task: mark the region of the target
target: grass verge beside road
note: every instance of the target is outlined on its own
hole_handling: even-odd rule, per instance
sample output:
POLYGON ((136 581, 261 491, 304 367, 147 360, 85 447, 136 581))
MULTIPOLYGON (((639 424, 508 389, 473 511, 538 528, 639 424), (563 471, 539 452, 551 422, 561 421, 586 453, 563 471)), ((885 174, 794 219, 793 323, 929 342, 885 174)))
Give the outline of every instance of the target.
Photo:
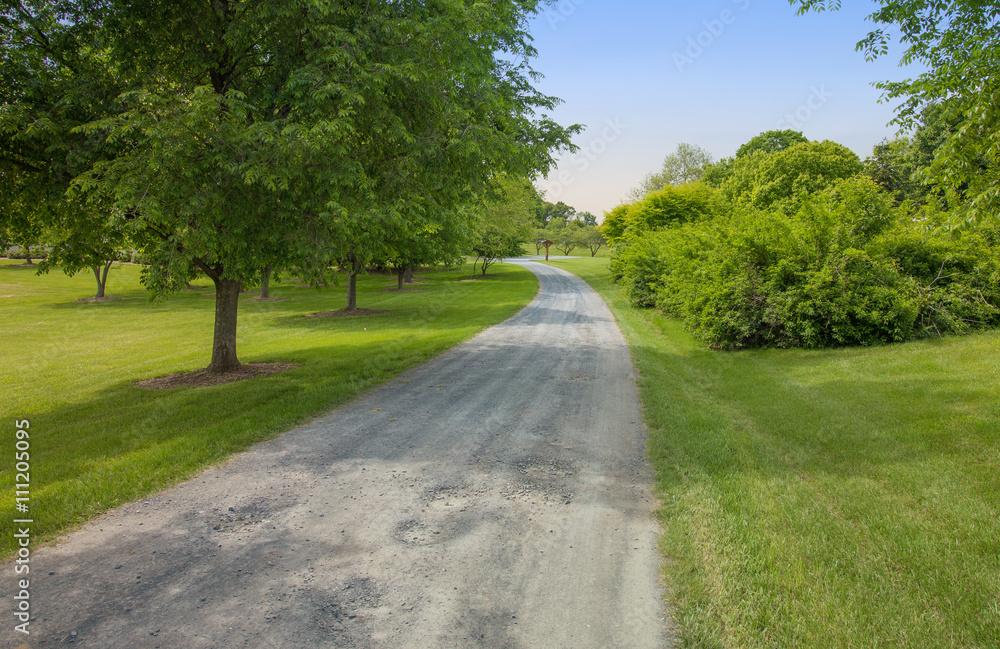
POLYGON ((308 314, 342 309, 347 285, 320 290, 294 287, 297 282, 272 283, 271 295, 288 301, 252 302, 252 293, 241 298, 237 348, 242 362, 291 362, 298 367, 283 374, 217 386, 150 391, 134 387, 134 381, 206 367, 211 353, 214 300, 211 288, 184 293, 153 304, 138 282, 138 267, 128 265, 112 271, 107 294, 126 299, 100 303, 74 303, 93 294, 93 278, 84 273, 70 279, 57 272, 39 278, 33 270, 0 260, 0 326, 5 338, 0 350, 0 381, 5 397, 0 409, 7 461, 0 464, 3 492, 0 496, 0 554, 8 558, 13 550, 12 519, 32 517, 32 543, 44 540, 117 505, 134 500, 188 477, 206 466, 323 413, 516 313, 536 295, 538 283, 530 272, 507 263, 491 266, 488 280, 466 281, 471 265, 460 271, 421 271, 413 292, 381 292, 395 287, 395 277, 370 275, 360 278, 358 307, 390 311, 384 315, 307 319, 308 314), (14 421, 30 420, 30 508, 28 514, 14 514, 14 421))
POLYGON ((695 341, 677 323, 654 312, 632 309, 608 278, 606 258, 550 262, 582 277, 605 297, 628 341, 636 362, 660 507, 665 576, 682 647, 941 648, 1000 647, 1000 331, 881 347, 818 351, 786 350, 714 353, 695 341))

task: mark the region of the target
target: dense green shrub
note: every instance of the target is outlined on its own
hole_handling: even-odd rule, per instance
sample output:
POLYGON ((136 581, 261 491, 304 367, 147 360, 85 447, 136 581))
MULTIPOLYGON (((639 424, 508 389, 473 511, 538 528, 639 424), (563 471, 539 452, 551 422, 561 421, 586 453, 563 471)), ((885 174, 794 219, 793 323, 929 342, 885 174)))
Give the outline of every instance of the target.
POLYGON ((606 213, 602 230, 609 243, 617 244, 632 236, 710 217, 722 211, 723 199, 718 190, 700 182, 691 182, 678 185, 670 185, 648 193, 640 200, 633 203, 621 205, 606 213))
POLYGON ((610 269, 613 280, 621 286, 630 303, 637 307, 648 308, 656 305, 658 289, 662 287, 662 275, 668 271, 668 265, 663 253, 670 250, 669 246, 663 245, 661 233, 653 232, 638 236, 633 235, 619 245, 610 264, 610 269))
POLYGON ((777 208, 789 213, 797 209, 803 197, 825 190, 840 180, 850 178, 862 171, 862 163, 856 154, 844 146, 829 141, 819 142, 801 142, 784 149, 771 153, 761 150, 736 159, 728 171, 729 175, 722 183, 722 191, 726 198, 736 204, 757 209, 777 208))
POLYGON ((793 212, 744 208, 651 233, 628 232, 617 247, 612 264, 613 275, 635 306, 655 306, 668 314, 683 319, 690 330, 715 348, 820 347, 898 342, 921 336, 963 332, 1000 323, 1000 232, 983 228, 956 237, 927 227, 934 215, 921 214, 917 219, 868 179, 860 177, 843 180, 808 198, 793 212))

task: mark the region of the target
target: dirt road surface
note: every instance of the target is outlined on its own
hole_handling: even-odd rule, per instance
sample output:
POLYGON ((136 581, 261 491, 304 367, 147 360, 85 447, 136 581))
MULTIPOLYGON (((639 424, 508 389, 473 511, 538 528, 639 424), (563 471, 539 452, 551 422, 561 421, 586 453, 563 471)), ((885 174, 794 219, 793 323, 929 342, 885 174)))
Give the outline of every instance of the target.
MULTIPOLYGON (((183 484, 103 516, 60 542, 32 554, 31 636, 15 633, 12 613, 2 623, 3 646, 172 649, 269 648, 500 648, 647 649, 671 645, 660 585, 645 438, 629 352, 604 302, 583 281, 559 269, 524 261, 540 280, 539 296, 517 316, 321 419, 247 451, 183 484)), ((3 566, 5 608, 13 611, 13 567, 3 566)))

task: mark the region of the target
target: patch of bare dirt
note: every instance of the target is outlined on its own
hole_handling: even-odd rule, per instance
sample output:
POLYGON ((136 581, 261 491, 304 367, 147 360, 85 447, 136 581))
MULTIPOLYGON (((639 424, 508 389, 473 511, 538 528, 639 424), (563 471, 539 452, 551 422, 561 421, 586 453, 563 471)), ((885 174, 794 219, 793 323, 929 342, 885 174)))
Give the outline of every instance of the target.
POLYGON ((355 316, 376 315, 387 314, 389 311, 367 309, 361 308, 356 308, 358 309, 348 310, 344 309, 322 313, 313 314, 305 316, 309 318, 332 317, 344 317, 355 316))
POLYGON ((25 264, 9 264, 4 267, 11 268, 37 268, 38 264, 25 264))
POLYGON ((244 365, 238 370, 222 374, 213 374, 204 369, 138 381, 134 385, 141 388, 151 390, 160 390, 178 387, 199 387, 217 385, 241 381, 263 376, 279 374, 297 367, 294 363, 253 363, 244 365))
POLYGON ((122 300, 126 299, 124 297, 110 296, 104 297, 94 297, 78 299, 73 302, 80 303, 105 302, 122 300))
POLYGON ((13 295, 0 295, 0 299, 5 298, 13 298, 17 296, 13 295))

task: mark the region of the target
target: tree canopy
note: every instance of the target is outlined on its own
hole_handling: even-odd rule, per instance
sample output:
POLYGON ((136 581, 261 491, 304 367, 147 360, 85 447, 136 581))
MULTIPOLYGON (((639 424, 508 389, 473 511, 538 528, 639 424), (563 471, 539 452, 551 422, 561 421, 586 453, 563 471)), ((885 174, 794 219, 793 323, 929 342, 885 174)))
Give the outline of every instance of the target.
POLYGON ((629 196, 633 199, 640 199, 650 192, 659 190, 669 185, 679 185, 700 180, 709 166, 713 163, 713 157, 709 152, 699 146, 686 143, 680 143, 675 152, 667 155, 660 170, 648 174, 639 185, 630 192, 629 196))
MULTIPOLYGON (((868 18, 878 26, 856 45, 869 61, 887 55, 895 38, 902 44, 901 64, 921 64, 926 69, 912 78, 899 81, 884 81, 877 84, 886 99, 903 99, 894 121, 905 129, 915 127, 926 105, 939 104, 947 119, 958 125, 935 152, 933 164, 924 173, 925 179, 955 191, 966 200, 961 212, 974 221, 1000 214, 1000 79, 996 73, 1000 66, 1000 31, 997 27, 1000 5, 994 1, 969 0, 878 0, 877 7, 868 18)), ((800 13, 840 9, 840 0, 790 0, 791 5, 798 5, 800 13)))
POLYGON ((801 142, 788 148, 771 153, 758 151, 734 161, 730 176, 721 184, 724 195, 733 202, 757 208, 766 208, 780 202, 795 203, 799 196, 821 191, 840 179, 848 178, 862 171, 861 162, 857 155, 849 149, 835 142, 825 141, 821 142, 801 142))
MULTIPOLYGON (((562 128, 543 114, 558 102, 534 89, 528 60, 535 54, 525 28, 540 2, 512 0, 429 3, 416 0, 360 2, 321 0, 183 0, 172 2, 110 0, 102 3, 34 2, 29 35, 2 46, 4 61, 47 61, 47 42, 65 43, 64 67, 87 81, 93 68, 112 70, 122 90, 115 102, 77 120, 84 125, 60 130, 57 141, 75 138, 103 142, 115 152, 70 171, 79 199, 108 204, 150 261, 143 280, 158 295, 179 289, 196 270, 210 276, 217 288, 216 330, 210 371, 238 369, 235 343, 237 300, 241 286, 259 281, 262 268, 289 264, 316 282, 332 259, 366 260, 387 252, 386 242, 400 229, 435 229, 435 215, 451 211, 496 184, 499 174, 526 176, 549 169, 554 151, 567 146, 575 128, 562 128), (95 35, 94 39, 62 37, 67 32, 95 35)), ((3 107, 10 141, 30 137, 33 121, 24 116, 47 106, 25 90, 3 107)), ((25 12, 20 4, 6 13, 9 24, 25 12)))
POLYGON ((756 152, 773 153, 787 149, 796 144, 810 141, 800 132, 788 129, 782 131, 774 130, 763 132, 738 148, 735 158, 740 158, 748 156, 756 152))

